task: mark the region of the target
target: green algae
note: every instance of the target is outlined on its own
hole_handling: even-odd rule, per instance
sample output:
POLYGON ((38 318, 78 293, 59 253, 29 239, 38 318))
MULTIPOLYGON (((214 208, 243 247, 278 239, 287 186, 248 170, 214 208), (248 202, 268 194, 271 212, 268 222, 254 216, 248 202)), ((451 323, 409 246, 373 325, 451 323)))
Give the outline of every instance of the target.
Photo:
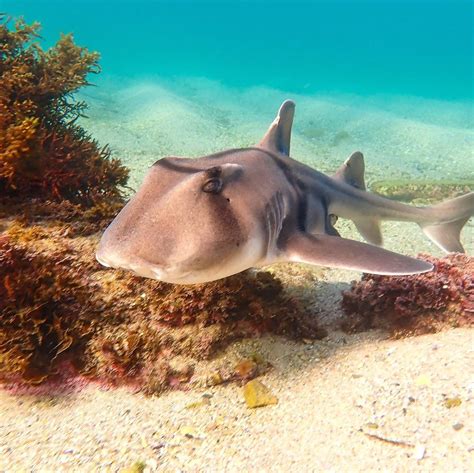
POLYGON ((458 180, 419 180, 397 179, 380 180, 370 183, 369 187, 371 191, 382 196, 401 201, 422 204, 433 203, 452 198, 468 193, 474 189, 474 179, 458 180))

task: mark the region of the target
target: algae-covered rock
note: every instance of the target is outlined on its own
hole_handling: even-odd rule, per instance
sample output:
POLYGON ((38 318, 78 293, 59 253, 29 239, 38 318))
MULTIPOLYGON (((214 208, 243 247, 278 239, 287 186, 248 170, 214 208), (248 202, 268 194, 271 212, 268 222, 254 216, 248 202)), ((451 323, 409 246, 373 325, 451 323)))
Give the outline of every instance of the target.
MULTIPOLYGON (((9 221, 0 237, 0 367, 0 381, 22 380, 28 383, 41 383, 61 373, 67 362, 76 372, 115 385, 128 384, 153 395, 169 388, 180 389, 193 382, 194 368, 201 360, 208 359, 235 340, 267 333, 276 333, 295 338, 320 335, 316 322, 316 314, 286 293, 279 278, 266 272, 245 272, 217 282, 193 286, 175 286, 144 278, 138 278, 129 273, 104 269, 94 260, 97 236, 71 238, 64 233, 64 227, 53 222, 46 222, 30 227, 9 221), (312 321, 311 326, 305 322, 309 317, 312 321)), ((236 380, 247 380, 254 375, 254 368, 265 369, 256 360, 250 359, 235 369, 235 362, 227 370, 230 374, 215 372, 208 383, 213 385, 236 380)))
POLYGON ((246 403, 249 408, 253 408, 262 407, 270 405, 274 405, 278 403, 277 397, 272 394, 268 387, 267 388, 264 384, 257 380, 252 380, 245 384, 243 391, 244 396, 246 403))
POLYGON ((474 284, 474 258, 465 254, 451 253, 440 259, 425 254, 417 255, 419 259, 425 260, 433 264, 434 270, 425 273, 403 276, 389 276, 370 274, 364 274, 361 280, 353 282, 350 290, 343 292, 342 306, 347 315, 343 325, 344 329, 351 332, 377 328, 388 329, 394 338, 411 335, 437 332, 450 327, 474 327, 474 306, 472 297, 474 284))

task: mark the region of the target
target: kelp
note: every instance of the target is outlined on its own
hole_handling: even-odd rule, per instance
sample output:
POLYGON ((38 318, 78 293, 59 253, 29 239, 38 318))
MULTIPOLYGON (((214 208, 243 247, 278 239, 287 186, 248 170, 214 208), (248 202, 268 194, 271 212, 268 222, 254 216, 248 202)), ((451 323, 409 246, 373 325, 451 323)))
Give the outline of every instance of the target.
POLYGON ((100 146, 76 121, 83 115, 87 107, 84 102, 75 100, 73 95, 79 88, 88 85, 87 77, 100 71, 98 62, 99 55, 75 44, 72 35, 62 35, 56 44, 46 51, 41 48, 39 41, 39 23, 27 24, 21 19, 15 22, 13 28, 9 28, 9 20, 3 16, 0 22, 0 195, 24 202, 31 198, 60 201, 65 199, 73 203, 90 206, 103 199, 118 200, 122 197, 121 188, 127 184, 128 171, 118 160, 111 157, 110 149, 106 146, 100 146))
POLYGON ((393 338, 437 332, 446 328, 470 326, 474 326, 474 258, 464 254, 452 253, 440 259, 422 253, 418 257, 433 264, 435 270, 425 273, 400 277, 365 274, 360 281, 353 282, 350 290, 343 292, 342 306, 347 316, 343 326, 348 332, 361 331, 373 328, 387 329, 393 338))

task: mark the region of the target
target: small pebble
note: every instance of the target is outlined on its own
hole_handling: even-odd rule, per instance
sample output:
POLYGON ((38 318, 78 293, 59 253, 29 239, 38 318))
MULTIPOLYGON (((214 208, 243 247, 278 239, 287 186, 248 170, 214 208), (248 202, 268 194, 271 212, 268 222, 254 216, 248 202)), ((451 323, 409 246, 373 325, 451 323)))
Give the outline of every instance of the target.
POLYGON ((458 397, 454 397, 452 398, 446 398, 444 401, 444 406, 449 409, 460 406, 462 404, 462 400, 458 397))
POLYGON ((248 407, 251 408, 261 407, 278 403, 278 399, 272 394, 268 387, 267 387, 258 380, 253 380, 244 385, 244 397, 248 407))
POLYGON ((416 445, 415 448, 413 455, 413 458, 417 460, 422 460, 424 457, 426 451, 426 447, 422 445, 416 445))

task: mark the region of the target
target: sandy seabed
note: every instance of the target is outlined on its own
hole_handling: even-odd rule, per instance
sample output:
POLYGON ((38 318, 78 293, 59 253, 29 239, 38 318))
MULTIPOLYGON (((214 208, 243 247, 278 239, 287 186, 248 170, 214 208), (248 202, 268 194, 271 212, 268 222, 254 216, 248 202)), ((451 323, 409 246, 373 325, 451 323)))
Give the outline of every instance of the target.
MULTIPOLYGON (((147 397, 123 389, 70 385, 52 395, 16 395, 0 390, 0 472, 107 471, 216 471, 472 471, 474 448, 473 404, 474 400, 473 330, 461 329, 395 341, 376 331, 351 336, 333 329, 326 339, 312 343, 295 343, 279 337, 266 337, 234 343, 223 356, 245 357, 251 351, 260 353, 274 368, 260 379, 278 397, 278 405, 249 410, 237 384, 166 393, 158 397, 147 397), (200 403, 204 396, 210 402, 200 403)), ((460 178, 470 172, 474 135, 467 105, 405 99, 401 100, 293 96, 297 103, 293 156, 326 171, 334 170, 352 150, 359 149, 366 154, 368 178, 397 177, 424 178, 460 178)), ((91 104, 90 119, 84 123, 101 143, 110 143, 114 153, 132 169, 131 187, 137 187, 149 165, 164 155, 197 156, 227 148, 250 145, 258 141, 287 93, 261 88, 237 92, 203 80, 177 82, 173 87, 152 81, 130 84, 122 88, 107 82, 86 98, 91 104)), ((334 327, 341 315, 339 307, 340 291, 360 275, 347 271, 325 270, 313 291, 323 326, 334 327)), ((391 223, 383 225, 387 248, 412 255, 422 251, 438 255, 439 251, 426 241, 416 225, 391 223)), ((462 233, 467 252, 474 252, 472 220, 462 233)), ((343 236, 356 237, 353 227, 347 223, 341 229, 343 236)))
POLYGON ((262 379, 279 399, 278 405, 250 410, 244 403, 241 387, 235 385, 219 386, 200 391, 168 393, 157 398, 149 398, 121 390, 102 390, 90 386, 77 392, 49 397, 20 397, 1 393, 2 427, 0 438, 0 471, 117 471, 142 461, 149 471, 386 471, 470 471, 474 452, 472 407, 474 399, 473 366, 473 331, 457 329, 443 333, 395 341, 384 340, 383 334, 374 332, 356 336, 334 333, 321 342, 305 345, 268 337, 236 344, 232 350, 258 349, 275 368, 262 379), (188 409, 189 403, 201 400, 203 395, 210 396, 210 404, 188 409), (460 405, 448 409, 446 399, 460 399, 460 405))

